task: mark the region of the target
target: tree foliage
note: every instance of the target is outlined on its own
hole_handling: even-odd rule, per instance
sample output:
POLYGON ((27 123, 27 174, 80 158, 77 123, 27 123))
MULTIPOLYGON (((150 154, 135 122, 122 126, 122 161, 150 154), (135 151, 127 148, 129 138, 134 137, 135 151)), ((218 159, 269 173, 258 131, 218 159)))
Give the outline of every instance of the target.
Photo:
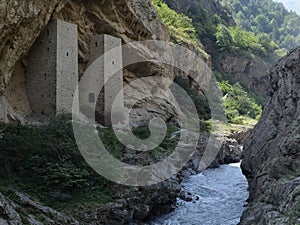
MULTIPOLYGON (((210 54, 215 54, 218 50, 223 51, 235 52, 245 54, 253 54, 269 61, 272 61, 282 56, 287 51, 280 50, 278 45, 268 33, 257 33, 251 30, 251 24, 245 23, 246 20, 242 20, 252 11, 245 6, 243 1, 224 0, 222 1, 228 4, 223 4, 223 10, 227 16, 222 15, 222 13, 218 15, 220 9, 214 8, 212 3, 207 2, 202 4, 192 0, 189 7, 184 11, 185 15, 176 13, 175 11, 171 9, 161 0, 153 0, 154 3, 158 9, 159 15, 168 26, 170 27, 171 33, 176 34, 176 30, 181 31, 185 30, 184 26, 189 27, 193 26, 192 39, 198 38, 204 45, 206 50, 208 50, 210 54), (238 26, 233 22, 230 15, 227 11, 231 13, 233 7, 240 10, 235 16, 238 26), (190 23, 188 25, 181 22, 187 15, 190 23), (239 24, 241 20, 243 24, 239 24)), ((260 25, 261 29, 265 29, 269 28, 268 19, 262 14, 255 19, 260 25)), ((295 43, 294 39, 290 37, 287 37, 287 42, 291 43, 295 43)), ((277 24, 276 19, 272 23, 277 24)), ((178 35, 181 32, 177 32, 178 35)))
POLYGON ((219 24, 217 28, 216 35, 216 42, 221 51, 246 51, 264 58, 269 57, 274 51, 278 49, 278 47, 270 37, 266 34, 259 34, 257 37, 254 33, 244 30, 239 27, 227 27, 223 24, 219 24))
POLYGON ((222 2, 226 7, 231 8, 232 13, 238 25, 242 28, 257 35, 268 35, 282 50, 280 51, 286 51, 295 47, 300 44, 300 17, 295 12, 287 10, 282 3, 280 3, 270 0, 222 0, 222 2))
POLYGON ((229 122, 236 123, 240 123, 243 121, 240 121, 241 116, 253 118, 251 119, 258 119, 261 115, 262 111, 262 107, 258 104, 256 103, 254 99, 249 96, 249 95, 243 88, 240 84, 236 83, 232 85, 227 81, 222 81, 218 83, 220 88, 223 92, 224 93, 223 102, 226 112, 227 118, 229 122))
POLYGON ((218 47, 219 47, 221 51, 231 50, 234 42, 233 38, 229 30, 225 25, 221 24, 220 23, 217 27, 216 34, 215 33, 216 39, 216 43, 218 47))

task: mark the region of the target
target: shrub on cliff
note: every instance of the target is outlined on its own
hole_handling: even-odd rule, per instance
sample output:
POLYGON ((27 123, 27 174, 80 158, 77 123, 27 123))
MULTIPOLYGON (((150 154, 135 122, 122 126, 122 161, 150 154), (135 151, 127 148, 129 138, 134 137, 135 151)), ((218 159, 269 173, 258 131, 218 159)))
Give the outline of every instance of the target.
POLYGON ((241 85, 237 83, 232 85, 227 81, 222 81, 218 83, 220 88, 223 92, 224 93, 223 102, 229 122, 236 123, 243 123, 243 117, 240 116, 249 117, 258 120, 262 112, 262 106, 256 103, 254 99, 250 97, 248 93, 243 89, 241 85))
POLYGON ((206 58, 208 57, 207 53, 203 50, 203 47, 201 43, 197 38, 196 34, 196 30, 192 23, 192 20, 187 16, 183 14, 178 13, 175 11, 169 8, 168 5, 161 0, 153 0, 153 3, 158 12, 158 14, 162 21, 168 26, 172 40, 173 41, 178 44, 185 43, 191 44, 206 58))

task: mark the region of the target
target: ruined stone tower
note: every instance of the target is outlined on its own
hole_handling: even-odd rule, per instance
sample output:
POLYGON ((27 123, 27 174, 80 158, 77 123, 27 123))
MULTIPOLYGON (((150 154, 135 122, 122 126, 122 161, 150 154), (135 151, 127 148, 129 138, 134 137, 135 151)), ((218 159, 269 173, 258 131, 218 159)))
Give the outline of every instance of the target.
POLYGON ((37 39, 30 52, 28 64, 29 66, 26 76, 26 87, 31 107, 34 112, 41 113, 45 115, 51 115, 64 112, 72 113, 72 107, 75 90, 78 82, 78 48, 77 25, 60 20, 53 20, 46 28, 43 34, 37 39))

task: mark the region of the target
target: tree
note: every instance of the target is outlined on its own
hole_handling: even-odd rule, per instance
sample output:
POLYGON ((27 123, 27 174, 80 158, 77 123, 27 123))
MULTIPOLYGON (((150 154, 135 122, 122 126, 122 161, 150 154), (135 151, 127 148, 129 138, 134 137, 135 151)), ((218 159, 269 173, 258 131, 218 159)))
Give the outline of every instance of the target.
POLYGON ((175 11, 169 8, 168 5, 161 0, 153 0, 153 3, 158 12, 159 17, 161 18, 164 23, 168 26, 171 36, 172 40, 177 43, 180 44, 183 42, 192 44, 193 45, 201 52, 204 57, 208 57, 206 52, 203 49, 201 42, 197 39, 195 26, 193 26, 192 19, 187 16, 183 14, 178 13, 175 11))
POLYGON ((254 21, 258 28, 261 32, 268 32, 268 23, 269 23, 268 19, 265 15, 261 14, 257 16, 256 17, 254 20, 254 21))
POLYGON ((264 33, 268 34, 272 38, 276 45, 277 45, 281 48, 280 52, 287 52, 291 48, 296 47, 299 43, 297 37, 300 33, 300 16, 293 12, 286 9, 282 3, 279 3, 273 0, 221 0, 224 4, 236 6, 231 8, 233 17, 236 19, 237 23, 241 28, 253 33, 257 35, 264 33))
POLYGON ((267 50, 265 51, 271 52, 277 50, 279 48, 278 45, 276 45, 274 41, 271 39, 269 35, 265 33, 262 33, 258 35, 258 39, 260 44, 267 50))
POLYGON ((217 45, 220 49, 222 51, 231 50, 233 42, 233 39, 229 30, 225 25, 221 24, 220 23, 217 27, 217 31, 215 35, 216 37, 216 41, 217 45))

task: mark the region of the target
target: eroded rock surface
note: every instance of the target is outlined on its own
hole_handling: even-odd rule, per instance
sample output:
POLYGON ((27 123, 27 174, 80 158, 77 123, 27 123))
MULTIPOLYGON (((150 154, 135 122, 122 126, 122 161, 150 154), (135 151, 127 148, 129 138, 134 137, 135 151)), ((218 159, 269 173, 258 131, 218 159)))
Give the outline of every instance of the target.
POLYGON ((250 57, 231 54, 233 55, 220 54, 215 63, 216 66, 221 73, 225 78, 241 84, 248 90, 254 91, 265 96, 268 94, 266 92, 269 80, 266 72, 270 69, 271 65, 270 63, 262 61, 261 59, 255 59, 250 57))
POLYGON ((264 110, 262 117, 250 137, 245 144, 245 158, 242 164, 243 173, 248 177, 250 191, 249 206, 243 216, 241 224, 299 224, 300 220, 299 175, 300 177, 300 72, 300 48, 297 48, 288 55, 279 61, 270 71, 270 99, 264 110))
MULTIPOLYGON (((135 41, 155 40, 158 41, 169 41, 169 36, 167 27, 161 21, 158 17, 156 11, 152 5, 151 1, 133 0, 129 0, 77 1, 73 0, 67 1, 27 1, 23 3, 12 0, 1 4, 0 6, 1 14, 0 39, 1 43, 0 48, 0 118, 5 122, 16 120, 23 122, 26 117, 30 116, 32 112, 30 106, 25 86, 26 78, 29 74, 25 76, 27 68, 29 67, 27 58, 36 39, 45 29, 50 20, 57 18, 78 25, 78 41, 79 79, 84 73, 90 60, 89 53, 89 43, 91 35, 100 34, 106 34, 121 38, 123 44, 129 44, 135 41)), ((174 77, 172 66, 165 65, 161 63, 148 62, 127 66, 124 70, 124 82, 127 83, 137 78, 144 77, 155 77, 161 85, 162 90, 168 93, 174 77)), ((174 108, 168 100, 155 104, 154 101, 149 100, 146 102, 140 102, 137 107, 147 106, 143 112, 138 112, 138 115, 142 113, 145 118, 152 118, 155 116, 159 116, 165 120, 175 117, 174 108)), ((168 58, 165 45, 161 45, 156 48, 141 43, 132 45, 132 51, 138 57, 160 61, 164 61, 163 58, 168 58)), ((195 62, 194 70, 189 71, 199 82, 202 88, 205 88, 210 77, 210 74, 202 74, 203 67, 194 60, 185 57, 186 62, 182 63, 195 62)), ((124 55, 124 64, 129 56, 124 55)), ((145 83, 144 87, 152 85, 145 83)), ((140 87, 131 87, 134 89, 140 89, 140 87)), ((182 51, 181 55, 186 54, 182 51)))
POLYGON ((14 200, 10 198, 5 196, 0 192, 0 224, 3 225, 13 224, 16 225, 28 224, 37 225, 49 224, 72 225, 79 225, 78 221, 75 220, 68 217, 53 209, 43 205, 37 201, 33 200, 28 196, 18 192, 11 191, 11 196, 13 196, 14 200))

